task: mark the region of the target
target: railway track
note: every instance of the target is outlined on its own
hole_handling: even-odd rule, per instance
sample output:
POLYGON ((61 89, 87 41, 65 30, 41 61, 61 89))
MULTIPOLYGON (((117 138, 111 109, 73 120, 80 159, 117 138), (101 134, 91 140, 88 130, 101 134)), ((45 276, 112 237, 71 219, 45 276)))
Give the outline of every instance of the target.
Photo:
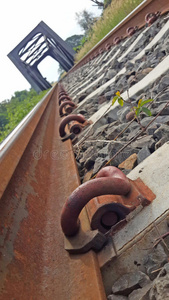
MULTIPOLYGON (((53 88, 0 146, 0 198, 0 228, 1 232, 0 241, 0 299, 23 299, 56 299, 60 300, 65 299, 75 300, 80 299, 106 299, 106 295, 110 294, 110 273, 114 281, 123 274, 117 271, 117 265, 121 264, 120 260, 115 261, 116 270, 114 271, 112 266, 117 253, 122 256, 127 257, 129 247, 137 235, 142 233, 156 219, 167 211, 166 206, 145 224, 140 225, 140 232, 135 231, 120 239, 120 230, 115 238, 117 242, 115 250, 110 234, 106 247, 99 252, 90 249, 98 248, 92 237, 85 234, 90 231, 90 223, 93 215, 99 208, 94 199, 80 212, 80 231, 78 235, 70 238, 65 236, 61 227, 60 220, 66 200, 80 184, 80 180, 73 149, 80 146, 86 139, 91 129, 97 130, 100 126, 105 125, 106 115, 111 119, 114 109, 118 109, 117 105, 110 107, 109 97, 101 106, 97 103, 94 112, 90 109, 77 121, 77 117, 71 119, 72 123, 68 125, 70 118, 66 121, 62 121, 67 108, 71 111, 73 106, 73 115, 87 110, 86 104, 95 103, 95 99, 110 91, 109 87, 116 83, 115 90, 118 86, 119 82, 128 71, 126 65, 127 61, 135 65, 144 58, 145 50, 154 49, 156 45, 167 39, 169 27, 166 13, 169 9, 168 1, 146 1, 117 27, 79 63, 75 65, 63 80, 53 88), (145 28, 145 14, 161 11, 161 16, 157 19, 158 27, 154 24, 145 28), (114 76, 105 79, 105 75, 110 66, 114 67, 115 58, 119 64, 114 76), (138 26, 137 34, 130 37, 126 37, 126 29, 132 26, 138 26), (112 45, 115 38, 123 36, 122 44, 112 45), (135 50, 137 43, 146 36, 141 49, 135 50), (153 35, 153 25, 156 29, 155 38, 153 35), (70 100, 74 102, 76 106, 70 104, 70 100), (64 106, 62 100, 68 101, 64 106)), ((130 87, 129 92, 132 97, 151 86, 168 71, 168 52, 148 73, 130 87)), ((154 201, 155 195, 158 196, 158 191, 148 184, 149 188, 145 187, 143 182, 139 182, 144 197, 148 195, 148 201, 154 201)), ((131 185, 135 195, 140 195, 137 180, 131 185)), ((120 93, 125 100, 128 93, 123 85, 120 93)), ((137 179, 136 170, 128 175, 131 180, 137 179)), ((66 217, 66 227, 72 228, 69 223, 71 216, 66 217)), ((104 233, 99 238, 99 243, 104 243, 104 233)), ((86 174, 80 169, 81 181, 86 174)), ((139 206, 133 199, 132 205, 139 206)), ((102 201, 107 205, 107 197, 102 201)), ((132 267, 124 264, 124 269, 132 267)), ((122 205, 127 205, 123 198, 122 205)), ((108 226, 106 218, 104 226, 108 226)), ((108 203, 115 200, 111 198, 108 203)), ((98 231, 95 236, 97 239, 98 231)), ((129 222, 126 226, 130 226, 129 222)))

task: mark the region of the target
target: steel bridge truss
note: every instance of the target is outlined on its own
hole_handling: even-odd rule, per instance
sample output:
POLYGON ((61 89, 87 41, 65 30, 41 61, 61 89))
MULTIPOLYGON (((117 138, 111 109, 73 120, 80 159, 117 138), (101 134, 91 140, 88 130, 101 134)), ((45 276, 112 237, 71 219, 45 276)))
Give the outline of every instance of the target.
POLYGON ((51 87, 50 83, 42 76, 38 69, 39 64, 45 57, 50 56, 57 61, 58 61, 65 71, 68 71, 74 64, 74 55, 75 53, 68 44, 64 41, 49 27, 42 21, 7 55, 15 65, 30 84, 38 93, 51 87))

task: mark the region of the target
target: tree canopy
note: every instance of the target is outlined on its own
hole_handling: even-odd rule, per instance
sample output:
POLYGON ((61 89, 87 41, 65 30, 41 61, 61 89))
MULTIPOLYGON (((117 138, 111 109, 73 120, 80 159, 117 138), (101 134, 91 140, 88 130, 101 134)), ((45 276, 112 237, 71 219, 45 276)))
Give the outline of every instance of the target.
POLYGON ((75 35, 68 37, 65 41, 70 45, 73 49, 79 46, 83 37, 83 35, 75 35))
POLYGON ((92 27, 92 26, 96 20, 98 18, 94 17, 93 13, 89 12, 85 9, 84 10, 80 12, 75 14, 76 16, 77 23, 78 23, 81 28, 84 32, 85 35, 87 35, 90 31, 92 27))
POLYGON ((47 91, 44 91, 39 94, 36 93, 35 90, 31 89, 30 91, 25 90, 21 91, 18 91, 14 93, 14 97, 13 95, 10 100, 4 100, 4 101, 0 103, 0 142, 16 127, 19 123, 43 97, 47 91))

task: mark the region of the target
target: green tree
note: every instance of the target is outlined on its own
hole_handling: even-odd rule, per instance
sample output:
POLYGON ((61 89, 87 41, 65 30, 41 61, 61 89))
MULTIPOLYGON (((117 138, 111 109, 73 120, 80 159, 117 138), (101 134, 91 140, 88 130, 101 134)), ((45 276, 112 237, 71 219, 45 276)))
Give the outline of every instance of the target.
POLYGON ((8 115, 7 110, 8 100, 4 100, 4 101, 0 103, 0 131, 3 130, 3 129, 8 122, 8 115))
POLYGON ((32 109, 42 98, 46 93, 48 91, 44 91, 39 94, 36 93, 35 90, 31 89, 30 91, 25 91, 27 90, 16 92, 15 92, 11 99, 9 101, 5 101, 1 103, 0 104, 0 141, 2 141, 19 123, 32 109))
POLYGON ((79 46, 83 37, 83 35, 74 35, 69 37, 64 41, 66 42, 70 45, 72 49, 73 49, 79 46))
POLYGON ((98 18, 94 17, 93 13, 89 12, 88 11, 84 9, 84 10, 78 13, 76 13, 76 18, 77 22, 84 32, 86 36, 87 35, 88 35, 91 30, 92 27, 94 23, 97 19, 98 18))

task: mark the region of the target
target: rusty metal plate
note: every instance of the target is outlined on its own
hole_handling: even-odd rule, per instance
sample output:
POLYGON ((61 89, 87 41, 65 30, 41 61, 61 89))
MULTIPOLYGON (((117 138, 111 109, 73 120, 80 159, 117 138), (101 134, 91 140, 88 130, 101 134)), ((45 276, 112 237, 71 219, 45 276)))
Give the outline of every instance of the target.
MULTIPOLYGON (((58 126, 60 121, 57 102, 56 101, 56 92, 50 100, 44 112, 38 125, 33 128, 34 132, 22 156, 18 153, 20 160, 16 168, 0 201, 0 300, 25 300, 29 299, 34 300, 52 300, 50 299, 67 300, 89 299, 93 300, 97 299, 101 300, 106 298, 95 252, 91 251, 83 255, 69 255, 64 248, 64 236, 60 227, 60 214, 62 207, 68 196, 79 184, 79 180, 70 141, 62 142, 59 136, 58 126)), ((80 218, 85 230, 89 230, 89 224, 85 209, 81 214, 80 218)), ((10 160, 10 151, 8 154, 10 160)))

